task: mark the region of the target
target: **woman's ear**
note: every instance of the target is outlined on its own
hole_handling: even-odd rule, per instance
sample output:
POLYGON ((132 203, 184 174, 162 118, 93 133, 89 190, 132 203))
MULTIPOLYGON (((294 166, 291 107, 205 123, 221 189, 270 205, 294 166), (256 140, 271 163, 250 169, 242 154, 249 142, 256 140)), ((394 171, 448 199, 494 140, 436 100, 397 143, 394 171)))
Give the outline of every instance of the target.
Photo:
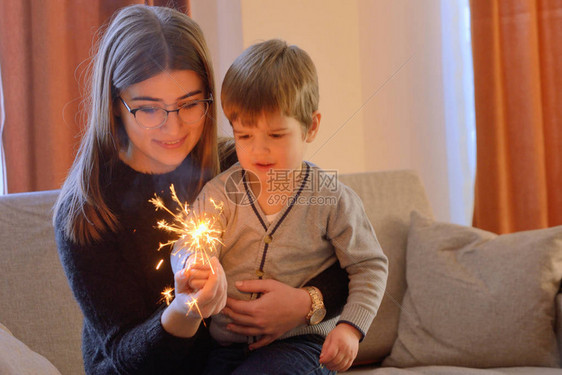
POLYGON ((316 111, 314 111, 312 117, 312 122, 310 127, 306 135, 305 140, 307 143, 311 143, 315 138, 318 132, 320 124, 321 116, 320 112, 316 111))

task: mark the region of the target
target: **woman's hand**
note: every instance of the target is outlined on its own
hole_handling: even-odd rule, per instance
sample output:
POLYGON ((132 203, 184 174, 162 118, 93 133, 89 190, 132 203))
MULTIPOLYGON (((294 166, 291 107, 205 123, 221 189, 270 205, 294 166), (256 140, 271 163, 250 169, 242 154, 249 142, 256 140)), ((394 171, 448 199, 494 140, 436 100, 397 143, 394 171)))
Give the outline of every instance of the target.
POLYGON ((226 327, 230 331, 249 336, 261 336, 260 340, 250 345, 251 350, 267 345, 293 328, 306 323, 306 317, 311 307, 311 300, 309 294, 303 289, 294 288, 275 280, 249 280, 236 282, 236 286, 240 291, 250 293, 261 293, 262 297, 249 301, 244 301, 228 298, 226 306, 223 312, 234 321, 226 327))
POLYGON ((173 335, 181 337, 191 337, 196 333, 202 318, 206 318, 212 315, 219 313, 226 305, 227 290, 227 283, 224 271, 218 260, 214 257, 210 260, 213 272, 208 265, 194 264, 188 269, 184 269, 176 272, 174 276, 175 282, 175 297, 171 304, 167 307, 163 314, 161 319, 164 329, 173 335))

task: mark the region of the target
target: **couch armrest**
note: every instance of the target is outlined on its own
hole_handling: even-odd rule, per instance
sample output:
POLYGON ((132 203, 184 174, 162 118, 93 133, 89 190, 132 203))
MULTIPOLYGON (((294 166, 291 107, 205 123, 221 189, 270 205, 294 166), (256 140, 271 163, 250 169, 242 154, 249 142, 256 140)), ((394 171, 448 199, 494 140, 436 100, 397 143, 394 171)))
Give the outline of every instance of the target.
MULTIPOLYGON (((63 374, 84 374, 81 350, 81 338, 82 314, 71 291, 59 259, 52 224, 52 208, 58 196, 58 191, 43 191, 27 193, 9 194, 0 196, 0 269, 2 273, 0 280, 0 322, 9 328, 13 335, 31 350, 44 356, 63 374)), ((19 372, 24 373, 43 373, 41 372, 19 372)), ((0 375, 4 373, 0 367, 0 375)))
POLYGON ((560 361, 562 364, 562 293, 558 293, 555 300, 554 304, 556 308, 556 326, 554 327, 556 331, 556 337, 558 340, 558 351, 560 354, 560 361))

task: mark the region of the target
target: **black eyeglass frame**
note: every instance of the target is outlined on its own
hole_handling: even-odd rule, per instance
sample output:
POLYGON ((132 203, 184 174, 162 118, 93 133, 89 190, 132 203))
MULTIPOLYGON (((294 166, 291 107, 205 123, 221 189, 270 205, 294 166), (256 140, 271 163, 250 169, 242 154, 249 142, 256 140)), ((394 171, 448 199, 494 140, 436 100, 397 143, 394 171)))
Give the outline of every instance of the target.
MULTIPOLYGON (((121 96, 117 96, 125 106, 128 112, 132 114, 134 118, 136 123, 141 127, 145 129, 157 129, 163 126, 167 121, 169 113, 174 112, 178 113, 178 118, 182 119, 179 115, 179 111, 184 107, 180 107, 172 110, 168 110, 160 107, 156 108, 166 112, 166 115, 163 121, 160 125, 152 127, 148 127, 144 126, 137 121, 136 115, 137 111, 144 109, 140 108, 131 109, 129 106, 121 96)), ((213 103, 214 99, 212 93, 211 93, 208 98, 191 101, 185 104, 209 103, 209 104, 213 103)), ((203 115, 199 120, 205 116, 209 110, 209 106, 207 105, 205 111, 203 115)), ((190 123, 195 123, 195 121, 190 123)))

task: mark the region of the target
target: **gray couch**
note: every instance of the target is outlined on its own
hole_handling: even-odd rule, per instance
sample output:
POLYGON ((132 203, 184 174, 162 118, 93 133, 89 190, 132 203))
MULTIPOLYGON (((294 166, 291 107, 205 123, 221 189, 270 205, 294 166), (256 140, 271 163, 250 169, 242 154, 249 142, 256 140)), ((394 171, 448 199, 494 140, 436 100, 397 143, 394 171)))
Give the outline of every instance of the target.
MULTIPOLYGON (((417 175, 410 171, 388 171, 338 176, 340 180, 352 187, 363 200, 367 212, 390 263, 388 287, 377 317, 360 348, 357 363, 348 373, 355 374, 562 374, 557 341, 562 335, 562 329, 555 315, 562 305, 562 298, 558 295, 562 265, 562 228, 499 237, 483 231, 433 221, 424 189, 417 175)), ((0 291, 0 374, 83 374, 80 346, 81 314, 69 288, 58 259, 51 222, 51 210, 58 191, 0 196, 0 260, 2 269, 0 291)))

